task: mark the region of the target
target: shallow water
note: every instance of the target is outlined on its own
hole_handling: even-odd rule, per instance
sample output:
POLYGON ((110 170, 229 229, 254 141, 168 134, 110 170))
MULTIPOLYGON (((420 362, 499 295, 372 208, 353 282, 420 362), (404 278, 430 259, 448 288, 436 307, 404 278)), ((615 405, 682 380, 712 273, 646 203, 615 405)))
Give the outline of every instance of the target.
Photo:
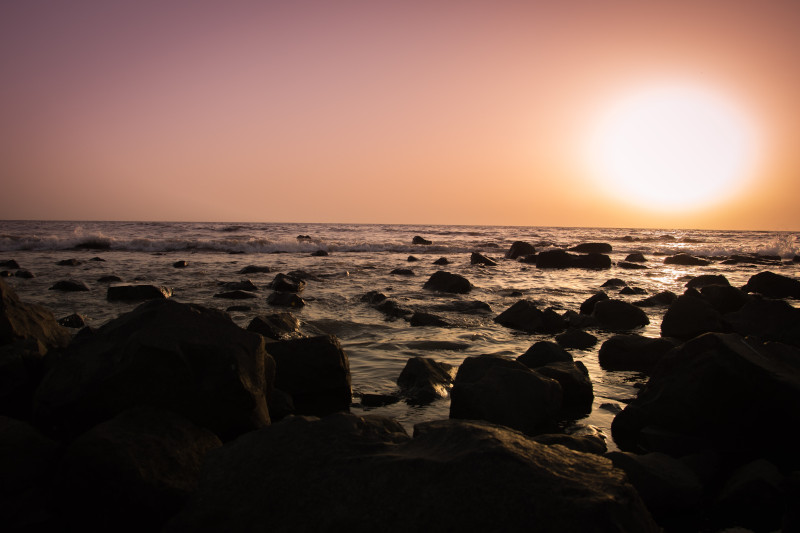
MULTIPOLYGON (((0 221, 0 260, 14 259, 37 276, 32 279, 4 278, 24 300, 50 306, 57 318, 79 312, 91 326, 98 326, 137 305, 105 300, 107 283, 96 282, 103 275, 116 274, 126 282, 152 283, 172 287, 174 299, 224 309, 234 305, 249 305, 251 310, 230 312, 233 319, 244 328, 255 315, 281 310, 266 304, 267 286, 276 273, 302 269, 316 276, 301 294, 308 305, 294 312, 308 333, 317 330, 337 335, 350 359, 354 393, 354 412, 368 411, 397 418, 410 430, 416 422, 448 417, 449 401, 445 399, 423 406, 400 403, 374 409, 360 406, 360 393, 396 393, 396 379, 409 357, 424 356, 457 365, 467 356, 489 354, 518 357, 535 342, 553 336, 524 334, 495 324, 492 319, 521 298, 510 293, 517 290, 541 308, 552 307, 560 312, 578 309, 607 279, 617 277, 652 294, 666 290, 682 294, 687 278, 703 273, 724 274, 734 286, 743 285, 753 274, 767 269, 797 278, 800 264, 790 261, 800 250, 799 233, 577 228, 318 224, 94 222, 46 222, 0 221), (502 257, 516 239, 531 242, 540 250, 550 246, 569 246, 584 242, 606 242, 613 245, 612 260, 615 264, 633 252, 642 252, 648 260, 646 270, 626 270, 615 266, 607 270, 544 270, 502 257), (448 320, 454 327, 411 327, 403 319, 391 320, 359 299, 370 290, 378 290, 407 308, 432 312, 448 320), (745 264, 686 267, 662 264, 664 256, 682 252, 711 257, 751 253, 780 256, 782 260, 769 266, 745 264), (476 287, 469 295, 446 295, 423 290, 422 285, 437 269, 464 275, 476 287), (221 282, 249 279, 262 289, 256 299, 237 301, 214 298, 221 282), (487 302, 493 311, 486 313, 464 313, 447 309, 454 301, 487 302), (91 291, 64 293, 47 289, 62 278, 84 281, 91 291), (498 260, 496 268, 470 265, 470 253, 477 250, 498 260), (273 272, 244 275, 236 273, 246 265, 267 265, 273 272), (434 242, 430 247, 410 244, 416 234, 434 242), (82 262, 76 267, 59 266, 55 263, 73 257, 82 262), (394 268, 411 268, 415 276, 391 275, 394 268), (442 255, 452 263, 443 267, 432 263, 442 255), (328 257, 312 257, 311 252, 321 249, 330 253, 328 257), (178 260, 186 260, 189 266, 179 269, 171 266, 178 260), (310 235, 311 240, 298 240, 297 235, 310 235), (415 255, 420 261, 408 262, 408 256, 415 255)), ((595 425, 608 435, 615 408, 636 395, 635 384, 646 377, 634 372, 608 372, 598 366, 597 351, 611 333, 591 331, 600 341, 590 350, 569 350, 588 367, 594 386, 595 401, 591 414, 579 422, 595 425)), ((664 308, 646 308, 651 323, 638 333, 659 337, 664 308)), ((617 295, 615 289, 606 289, 610 296, 633 302, 645 297, 617 295)))

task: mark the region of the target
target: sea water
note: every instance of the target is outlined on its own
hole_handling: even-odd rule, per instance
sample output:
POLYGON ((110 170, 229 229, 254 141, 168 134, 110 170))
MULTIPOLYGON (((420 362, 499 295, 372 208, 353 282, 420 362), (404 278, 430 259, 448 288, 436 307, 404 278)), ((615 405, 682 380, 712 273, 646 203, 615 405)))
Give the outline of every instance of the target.
MULTIPOLYGON (((35 278, 4 277, 24 301, 39 303, 52 309, 57 318, 78 312, 90 326, 98 327, 137 305, 106 300, 107 284, 96 281, 103 276, 117 275, 126 283, 147 283, 172 287, 173 299, 225 310, 232 306, 245 306, 249 309, 229 311, 233 320, 244 328, 257 315, 286 310, 267 304, 268 285, 276 273, 302 270, 312 275, 301 295, 307 305, 292 310, 308 334, 323 332, 337 336, 349 357, 354 395, 353 412, 382 414, 396 418, 410 430, 415 423, 448 417, 449 399, 442 399, 423 406, 402 402, 371 408, 359 403, 362 393, 396 394, 396 380, 409 358, 419 355, 458 366, 467 356, 493 354, 516 358, 538 340, 553 340, 553 335, 528 334, 495 324, 494 317, 522 298, 534 301, 541 310, 552 306, 557 312, 575 311, 610 278, 619 278, 651 295, 668 290, 681 295, 689 278, 701 274, 724 274, 734 287, 743 285, 755 273, 766 270, 798 278, 800 263, 791 261, 800 251, 799 233, 687 230, 476 226, 344 224, 1 221, 0 226, 0 261, 14 259, 35 278), (601 270, 571 269, 539 269, 532 265, 502 258, 517 239, 536 245, 537 251, 589 242, 611 243, 613 268, 601 270), (408 309, 433 313, 451 323, 451 327, 411 327, 406 320, 389 318, 360 299, 370 290, 378 290, 408 309), (422 289, 424 282, 438 269, 462 275, 475 286, 467 295, 440 294, 422 289), (249 279, 261 289, 255 299, 234 301, 217 298, 221 283, 249 279), (718 259, 703 267, 664 264, 664 257, 681 253, 718 259), (736 254, 774 256, 768 264, 723 264, 720 259, 736 254), (49 289, 57 280, 75 279, 89 285, 89 292, 61 292, 49 289), (626 270, 615 265, 636 251, 646 256, 645 270, 626 270), (454 301, 488 303, 491 312, 454 312, 454 301), (497 266, 480 266, 469 263, 472 251, 497 259, 497 266), (272 272, 244 275, 237 273, 247 265, 268 266, 272 272), (58 266, 58 261, 75 258, 81 262, 76 266, 58 266), (412 245, 414 235, 432 241, 431 245, 412 245), (397 268, 412 269, 414 276, 392 274, 397 268), (442 256, 451 263, 440 267, 432 263, 442 256), (173 268, 173 262, 186 260, 186 268, 173 268), (327 256, 312 256, 317 250, 327 251, 327 256)), ((591 329, 600 342, 588 350, 569 349, 575 359, 583 362, 590 372, 595 398, 592 413, 575 423, 593 425, 610 437, 610 425, 615 413, 631 399, 646 376, 636 372, 605 371, 598 363, 598 349, 613 334, 591 329)), ((657 338, 665 308, 645 308, 651 323, 636 333, 657 338)), ((611 297, 633 302, 647 296, 617 294, 619 288, 604 289, 611 297)))

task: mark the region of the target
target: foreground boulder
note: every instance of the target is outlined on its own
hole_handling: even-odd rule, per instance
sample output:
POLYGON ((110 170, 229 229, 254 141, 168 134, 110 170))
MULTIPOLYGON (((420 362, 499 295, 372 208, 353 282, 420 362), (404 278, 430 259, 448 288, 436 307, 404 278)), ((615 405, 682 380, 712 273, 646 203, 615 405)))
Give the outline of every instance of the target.
POLYGON ((455 293, 462 294, 467 293, 472 289, 472 285, 467 279, 462 276, 444 271, 438 271, 433 273, 423 287, 424 289, 442 292, 455 293))
POLYGON ((603 299, 596 302, 592 314, 602 328, 611 331, 626 331, 645 326, 649 323, 649 319, 644 311, 632 304, 621 300, 603 299))
POLYGON ((800 280, 792 278, 771 272, 766 271, 757 274, 751 277, 743 288, 744 292, 755 292, 767 297, 778 298, 800 298, 800 280))
POLYGON ((720 313, 696 291, 690 290, 678 297, 669 307, 662 321, 661 328, 661 334, 665 337, 672 337, 683 340, 687 340, 704 333, 711 332, 722 332, 726 330, 720 313))
POLYGON ((632 371, 649 371, 671 349, 678 345, 676 340, 668 338, 650 338, 638 335, 615 335, 603 343, 598 353, 598 357, 601 367, 607 370, 632 371))
POLYGON ((110 301, 136 301, 158 299, 165 299, 172 296, 172 289, 163 286, 145 285, 121 285, 117 286, 110 286, 107 290, 107 299, 110 301))
POLYGON ((270 421, 265 398, 271 389, 274 373, 274 362, 265 350, 263 336, 241 329, 224 313, 193 304, 184 304, 169 300, 152 300, 107 323, 90 335, 74 341, 41 383, 34 398, 34 420, 43 427, 57 434, 72 436, 129 408, 139 405, 152 405, 178 412, 202 427, 208 428, 224 439, 267 425, 270 421))
POLYGON ((208 454, 199 489, 188 506, 165 527, 167 533, 190 531, 389 531, 516 531, 657 532, 658 528, 622 472, 604 458, 536 442, 513 430, 473 421, 438 421, 418 424, 412 440, 395 421, 383 418, 336 415, 322 419, 294 417, 266 429, 252 433, 208 454), (469 496, 455 487, 480 487, 481 505, 469 496))
POLYGON ((449 396, 449 390, 452 385, 457 369, 452 365, 436 361, 426 357, 413 357, 408 360, 400 375, 397 379, 397 383, 403 394, 410 402, 421 404, 429 403, 439 398, 445 398, 449 396))
POLYGON ((45 351, 52 348, 60 348, 66 346, 71 338, 70 332, 58 324, 52 312, 43 306, 22 302, 11 288, 0 279, 0 346, 21 340, 29 340, 41 343, 45 351))

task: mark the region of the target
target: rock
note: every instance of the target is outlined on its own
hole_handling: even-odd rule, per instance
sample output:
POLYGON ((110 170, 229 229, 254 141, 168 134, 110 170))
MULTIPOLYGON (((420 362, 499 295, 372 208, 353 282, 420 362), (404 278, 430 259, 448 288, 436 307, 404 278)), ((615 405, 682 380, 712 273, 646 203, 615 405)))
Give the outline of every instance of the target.
POLYGON ((659 529, 624 476, 605 458, 538 443, 513 430, 474 421, 446 420, 417 424, 413 440, 393 420, 371 416, 336 415, 321 420, 295 417, 237 440, 208 455, 199 490, 192 500, 165 529, 165 533, 208 530, 225 531, 287 531, 300 529, 312 531, 532 531, 624 531, 654 533, 659 529), (483 502, 481 506, 453 487, 481 487, 483 502))
POLYGON ((686 266, 706 266, 710 264, 710 261, 692 256, 687 254, 677 254, 677 255, 666 257, 664 260, 664 264, 672 264, 686 266))
POLYGON ((373 305, 378 304, 386 300, 386 296, 378 291, 372 290, 363 295, 360 299, 362 302, 366 302, 373 305))
POLYGON ((620 268, 629 270, 642 269, 647 269, 649 268, 644 265, 641 264, 630 262, 623 261, 616 264, 620 268))
POLYGON ((456 293, 462 294, 467 293, 472 289, 472 285, 467 279, 462 276, 443 271, 438 271, 433 273, 423 287, 424 289, 437 291, 441 292, 456 293))
POLYGON ((539 374, 520 363, 513 360, 495 356, 466 357, 459 368, 451 392, 450 418, 473 420, 477 419, 507 426, 531 435, 536 434, 554 423, 561 411, 562 405, 562 389, 557 381, 539 374))
POLYGON ((329 255, 328 251, 321 249, 319 249, 311 253, 312 258, 313 257, 325 257, 329 255))
POLYGON ((73 292, 90 291, 89 287, 81 281, 73 280, 60 280, 48 289, 51 290, 56 290, 66 292, 73 292))
POLYGON ((503 312, 494 319, 495 322, 509 328, 520 330, 530 333, 543 332, 544 328, 544 314, 531 300, 520 300, 503 312))
POLYGON ((604 282, 601 286, 601 288, 618 287, 626 287, 628 283, 619 278, 611 278, 604 282))
POLYGON ((188 262, 185 260, 181 260, 174 262, 172 266, 175 268, 185 268, 188 266, 188 262))
POLYGON ((105 259, 101 258, 102 257, 94 256, 96 257, 92 257, 89 261, 96 262, 105 262, 105 259))
POLYGON ((234 305, 226 307, 225 311, 229 313, 238 312, 246 312, 250 311, 254 308, 253 307, 249 305, 234 305))
POLYGON ((296 239, 299 242, 308 242, 312 241, 312 237, 309 235, 305 235, 301 234, 297 236, 296 239))
POLYGON ((416 311, 411 317, 409 321, 410 325, 415 327, 418 326, 426 326, 447 327, 451 325, 448 322, 440 317, 429 313, 416 311))
POLYGON ((721 314, 697 293, 688 292, 677 298, 670 306, 664 316, 661 326, 661 334, 665 337, 673 337, 683 340, 687 340, 707 332, 722 332, 728 329, 724 326, 721 314))
POLYGON ((409 255, 407 258, 407 262, 416 262, 420 259, 412 255, 409 255))
POLYGON ((300 336, 300 324, 298 319, 288 312, 281 312, 268 315, 260 315, 253 318, 247 327, 247 331, 252 331, 260 334, 270 339, 279 340, 284 340, 300 336))
POLYGON ((205 429, 199 428, 183 417, 171 412, 151 407, 138 407, 121 413, 112 419, 94 427, 76 439, 67 449, 60 463, 58 473, 54 482, 54 489, 58 497, 54 499, 58 520, 74 529, 117 530, 132 531, 159 530, 163 523, 180 509, 189 495, 197 489, 202 461, 208 452, 223 445, 217 436, 205 429), (120 523, 120 517, 125 517, 124 523, 120 523))
POLYGON ((438 310, 468 314, 483 314, 492 312, 491 306, 484 302, 476 300, 454 300, 454 301, 438 304, 434 306, 438 310))
POLYGON ((758 343, 735 334, 710 333, 695 338, 670 351, 653 370, 651 377, 635 399, 611 423, 614 440, 622 450, 635 452, 660 451, 673 456, 679 456, 710 449, 732 460, 768 459, 784 470, 795 469, 800 465, 795 443, 786 437, 786 428, 800 424, 800 350, 777 343, 758 343))
POLYGON ((709 286, 730 286, 730 283, 724 275, 704 274, 699 276, 694 277, 687 282, 686 287, 699 290, 704 287, 709 286))
POLYGON ((722 317, 723 329, 738 333, 743 336, 750 335, 756 336, 765 341, 770 340, 800 346, 800 309, 794 307, 785 301, 753 298, 738 310, 727 314, 722 317))
POLYGON ((246 291, 258 291, 259 289, 251 280, 247 279, 241 281, 233 282, 224 282, 220 284, 222 288, 231 291, 235 291, 239 290, 246 291))
POLYGON ((257 295, 251 292, 243 290, 233 290, 235 291, 230 291, 214 294, 213 298, 234 299, 239 300, 244 299, 248 299, 257 298, 257 295))
POLYGON ((494 260, 484 255, 477 252, 472 252, 470 259, 470 263, 473 265, 497 266, 497 262, 494 260))
POLYGON ((81 328, 85 326, 85 321, 84 317, 76 313, 70 315, 62 318, 57 321, 62 326, 75 329, 81 328))
POLYGON ((434 261, 433 264, 438 265, 446 265, 450 263, 449 260, 445 257, 440 257, 440 258, 434 261))
POLYGON ((4 270, 2 271, 0 271, 0 277, 12 277, 13 275, 12 271, 4 270))
POLYGON ((135 405, 152 405, 180 413, 202 427, 208 427, 224 440, 270 423, 265 398, 271 388, 275 364, 265 349, 263 337, 238 327, 227 314, 197 305, 180 303, 167 299, 149 301, 105 324, 91 335, 72 343, 41 383, 34 399, 34 420, 57 435, 72 436, 135 405))
POLYGON ((269 305, 285 307, 300 308, 305 305, 305 301, 296 294, 288 292, 272 292, 267 298, 267 302, 269 305))
POLYGON ((240 274, 263 273, 270 273, 271 271, 270 267, 266 266, 261 266, 249 265, 242 268, 238 273, 240 274))
POLYGON ((0 346, 21 340, 29 340, 40 343, 44 354, 47 350, 66 347, 72 337, 69 332, 58 324, 51 311, 44 307, 36 304, 23 303, 12 289, 4 282, 0 280, 0 346))
POLYGON ((391 299, 387 299, 376 305, 375 308, 389 317, 394 318, 402 318, 413 314, 413 311, 403 307, 395 300, 391 299))
POLYGON ((656 519, 660 521, 670 518, 679 513, 695 509, 700 505, 703 494, 703 485, 694 472, 680 461, 665 454, 656 452, 639 455, 627 452, 610 452, 605 455, 618 468, 624 471, 648 508, 656 519))
POLYGON ((592 315, 598 322, 601 328, 616 332, 629 330, 645 326, 650 323, 648 317, 640 308, 621 300, 606 299, 598 301, 595 305, 592 315))
POLYGON ((579 417, 591 412, 594 397, 592 384, 588 370, 581 361, 573 362, 555 362, 535 368, 537 374, 556 380, 561 386, 562 392, 562 414, 566 417, 579 417))
POLYGON ((590 348, 596 344, 598 340, 595 336, 588 333, 580 329, 570 328, 566 332, 556 336, 555 339, 558 344, 566 348, 572 348, 584 350, 590 348))
POLYGON ((667 352, 678 344, 675 340, 663 337, 659 338, 650 338, 638 335, 615 335, 602 344, 598 354, 599 362, 602 368, 607 370, 624 371, 649 371, 667 352))
POLYGON ((4 267, 10 269, 18 269, 22 268, 20 266, 15 260, 11 259, 12 260, 1 260, 0 263, 0 267, 4 267))
POLYGON ((536 264, 537 262, 538 255, 536 254, 529 254, 527 255, 522 256, 517 260, 520 262, 527 264, 536 264))
POLYGON ((606 254, 612 252, 612 245, 607 243, 582 243, 567 249, 570 251, 581 253, 589 253, 606 254))
POLYGON ((607 450, 607 446, 604 439, 600 436, 596 435, 577 435, 553 433, 548 433, 530 437, 533 441, 550 446, 555 445, 560 445, 577 452, 599 455, 605 454, 607 450))
POLYGON ((590 315, 581 314, 572 310, 566 310, 562 316, 566 323, 568 328, 589 329, 589 328, 593 329, 597 328, 597 321, 590 315))
POLYGON ((116 286, 109 286, 107 290, 107 299, 110 301, 133 301, 159 299, 166 299, 172 297, 172 289, 163 286, 145 285, 120 285, 116 286))
POLYGON ((35 277, 35 276, 31 271, 23 269, 21 269, 16 271, 14 275, 19 278, 24 279, 31 279, 35 277))
POLYGON ((639 253, 632 253, 628 255, 627 255, 624 261, 626 262, 639 263, 645 262, 647 261, 643 254, 639 253))
POLYGON ((400 375, 397 379, 397 384, 408 401, 415 404, 426 404, 440 398, 447 398, 455 376, 457 368, 452 365, 436 361, 430 358, 422 357, 412 357, 407 362, 400 375))
POLYGON ((393 394, 387 394, 365 393, 360 395, 361 401, 361 405, 365 407, 381 407, 394 404, 400 401, 400 396, 393 394))
POLYGON ((645 289, 638 287, 625 287, 619 291, 619 294, 624 295, 642 295, 648 293, 645 289))
POLYGON ((424 237, 418 236, 414 236, 412 240, 412 244, 417 245, 431 245, 432 241, 422 238, 424 237))
POLYGON ((540 252, 537 256, 536 261, 537 268, 576 268, 599 269, 611 268, 611 261, 609 256, 603 254, 593 253, 582 255, 571 254, 563 250, 558 249, 540 252))
POLYGON ((705 300, 716 310, 722 314, 734 312, 739 310, 747 303, 753 300, 751 296, 739 289, 728 285, 707 285, 700 289, 701 296, 705 300))
POLYGON ((633 302, 633 304, 639 307, 650 307, 667 306, 673 303, 678 297, 676 294, 670 291, 662 291, 662 292, 639 301, 633 302))
POLYGON ((522 256, 532 255, 536 253, 536 250, 534 246, 526 242, 522 241, 514 241, 509 250, 505 255, 505 258, 510 259, 516 259, 522 256))
POLYGON ((411 277, 416 275, 413 270, 409 269, 398 268, 391 270, 390 274, 397 275, 407 276, 411 277))
POLYGON ((67 259, 59 261, 56 264, 60 266, 77 266, 81 264, 82 263, 78 260, 73 258, 71 259, 67 259))
POLYGON ((776 531, 780 529, 784 506, 783 476, 775 465, 763 459, 756 459, 733 472, 722 488, 713 507, 716 520, 721 526, 742 526, 758 531, 776 531))
POLYGON ((585 315, 590 315, 593 313, 595 306, 597 302, 602 301, 609 300, 608 295, 603 291, 599 291, 589 298, 582 303, 580 307, 580 314, 585 315))
POLYGON ((574 360, 572 355, 557 343, 550 341, 539 341, 530 346, 527 351, 516 359, 519 362, 530 368, 534 369, 547 364, 561 362, 568 362, 572 363, 574 360))
POLYGON ((745 292, 754 292, 770 298, 800 298, 800 280, 795 279, 768 271, 764 271, 752 276, 747 283, 742 289, 745 292))
POLYGON ((17 339, 0 346, 0 414, 27 421, 31 420, 32 414, 33 395, 48 368, 47 362, 52 358, 46 359, 47 349, 42 343, 35 339, 17 339))
POLYGON ((122 280, 119 276, 113 275, 106 275, 106 276, 99 277, 97 281, 102 283, 115 282, 121 282, 122 280))
POLYGON ((267 350, 276 362, 275 387, 291 395, 298 414, 319 416, 349 409, 352 397, 349 360, 338 339, 333 335, 279 341, 267 344, 267 350))
POLYGON ((303 280, 280 273, 278 273, 270 284, 269 287, 278 292, 294 293, 298 293, 304 290, 306 284, 303 280))

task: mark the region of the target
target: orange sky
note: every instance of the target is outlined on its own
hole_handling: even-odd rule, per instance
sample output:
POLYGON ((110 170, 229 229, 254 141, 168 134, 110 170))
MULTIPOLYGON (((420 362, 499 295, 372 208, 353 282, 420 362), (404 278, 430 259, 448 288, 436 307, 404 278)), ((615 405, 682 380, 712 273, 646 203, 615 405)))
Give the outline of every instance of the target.
POLYGON ((729 1, 389 2, 36 1, 0 3, 0 219, 64 219, 418 223, 800 230, 800 4, 796 1, 729 1), (646 205, 631 207, 623 189, 610 196, 587 174, 581 150, 592 118, 619 94, 654 80, 683 80, 707 86, 736 102, 754 121, 764 142, 760 164, 746 189, 727 201, 684 212, 655 212, 646 205))

